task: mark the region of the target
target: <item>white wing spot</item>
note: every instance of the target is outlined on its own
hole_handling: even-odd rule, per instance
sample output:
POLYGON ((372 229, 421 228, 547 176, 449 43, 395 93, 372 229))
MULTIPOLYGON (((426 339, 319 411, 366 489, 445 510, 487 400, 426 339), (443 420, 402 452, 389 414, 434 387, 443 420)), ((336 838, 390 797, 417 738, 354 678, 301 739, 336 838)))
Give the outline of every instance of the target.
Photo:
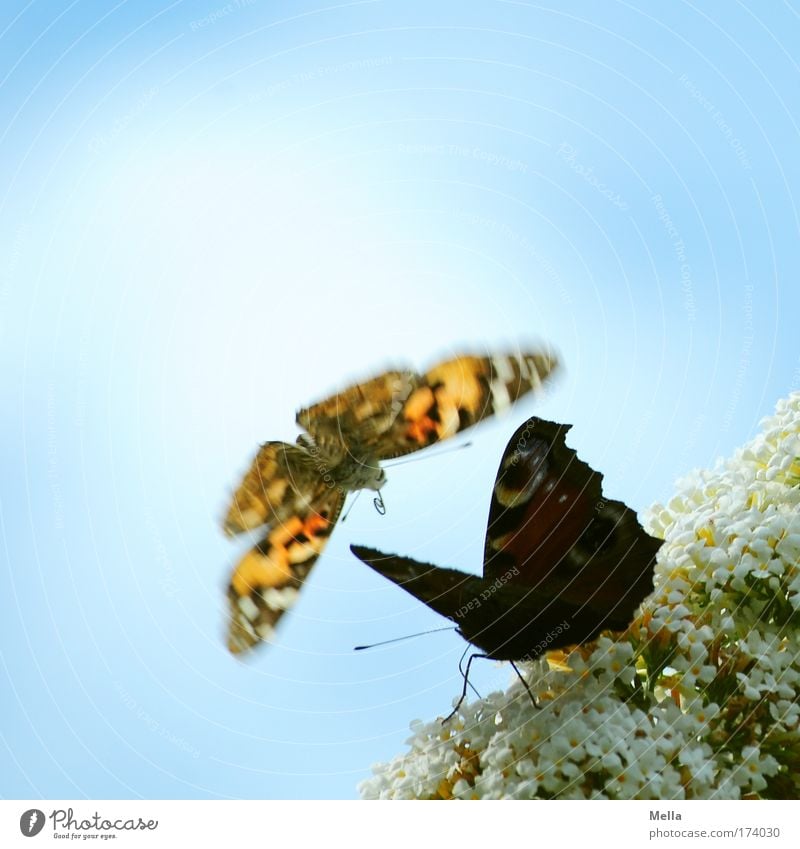
POLYGON ((497 380, 491 382, 490 387, 492 398, 493 407, 495 411, 501 411, 507 409, 511 403, 510 395, 505 383, 497 380))
POLYGON ((491 361, 493 370, 498 380, 505 384, 513 384, 515 376, 514 371, 509 357, 501 356, 495 356, 491 361))
POLYGON ((257 635, 263 640, 270 641, 274 636, 275 632, 273 627, 268 623, 261 623, 256 629, 257 635))
POLYGON ((295 603, 299 592, 296 588, 289 586, 281 589, 273 588, 262 590, 261 595, 268 607, 273 610, 280 610, 285 611, 295 603))
POLYGON ((541 386, 542 382, 540 373, 533 358, 524 356, 520 358, 520 369, 522 376, 528 380, 534 388, 541 386))
POLYGON ((247 621, 250 622, 255 621, 259 615, 259 609, 255 602, 248 596, 242 596, 238 601, 238 605, 241 612, 247 621))

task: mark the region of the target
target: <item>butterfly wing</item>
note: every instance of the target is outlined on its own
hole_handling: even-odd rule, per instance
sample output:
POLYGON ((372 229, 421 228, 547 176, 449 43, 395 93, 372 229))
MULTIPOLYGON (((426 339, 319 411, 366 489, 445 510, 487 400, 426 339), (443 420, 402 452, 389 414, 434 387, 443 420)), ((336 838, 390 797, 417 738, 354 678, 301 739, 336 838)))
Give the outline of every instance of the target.
POLYGON ((462 636, 490 657, 499 660, 516 660, 533 659, 546 650, 586 641, 595 635, 598 629, 587 632, 574 625, 574 606, 556 599, 543 597, 535 588, 513 584, 508 575, 491 581, 455 570, 442 568, 408 558, 386 554, 367 547, 352 545, 351 550, 358 558, 438 613, 452 621, 462 636))
POLYGON ((565 438, 570 426, 531 417, 511 438, 500 464, 490 507, 484 559, 484 576, 491 581, 512 569, 515 583, 535 587, 538 594, 575 606, 587 620, 602 617, 606 628, 623 629, 628 625, 638 605, 652 590, 653 564, 661 542, 646 534, 633 511, 621 502, 602 497, 602 475, 577 457, 577 453, 566 445, 565 438))
POLYGON ((223 525, 225 532, 229 535, 234 535, 272 523, 284 521, 317 500, 326 488, 315 467, 314 457, 302 446, 274 441, 262 445, 232 498, 223 525))
POLYGON ((317 443, 327 444, 330 440, 336 440, 345 445, 368 446, 377 442, 389 432, 407 400, 423 378, 409 369, 389 371, 364 382, 352 386, 320 402, 299 411, 296 418, 297 424, 306 430, 317 443))
POLYGON ((628 626, 638 605, 650 593, 656 552, 662 543, 646 534, 632 511, 622 503, 602 498, 602 475, 580 460, 564 441, 569 426, 532 418, 519 428, 510 441, 500 464, 491 504, 482 578, 353 545, 353 554, 455 624, 466 639, 495 659, 532 659, 547 650, 587 642, 604 629, 621 630, 628 626))
POLYGON ((417 379, 406 384, 407 396, 397 411, 391 425, 371 442, 377 459, 388 459, 412 452, 450 437, 492 415, 504 411, 524 394, 540 388, 543 382, 558 365, 554 353, 544 351, 488 356, 462 355, 438 364, 417 379))
POLYGON ((341 509, 346 493, 341 487, 331 486, 317 468, 318 460, 303 446, 270 441, 261 447, 231 501, 224 524, 228 534, 236 534, 266 526, 260 541, 245 554, 234 568, 228 590, 230 618, 228 640, 228 648, 235 653, 249 649, 260 641, 270 639, 281 616, 292 606, 302 585, 325 545, 341 509))
POLYGON ((312 504, 297 505, 297 510, 285 520, 272 524, 259 543, 248 551, 234 569, 228 591, 230 620, 228 638, 228 648, 233 654, 248 650, 261 641, 270 641, 279 620, 294 603, 308 575, 323 549, 334 527, 344 501, 345 493, 336 487, 319 494, 312 504))
POLYGON ((409 370, 393 370, 347 389, 299 412, 296 420, 319 444, 335 439, 376 461, 394 458, 418 450, 455 434, 495 413, 502 412, 523 395, 538 388, 558 365, 554 353, 543 351, 487 356, 462 355, 437 364, 422 376, 409 370))

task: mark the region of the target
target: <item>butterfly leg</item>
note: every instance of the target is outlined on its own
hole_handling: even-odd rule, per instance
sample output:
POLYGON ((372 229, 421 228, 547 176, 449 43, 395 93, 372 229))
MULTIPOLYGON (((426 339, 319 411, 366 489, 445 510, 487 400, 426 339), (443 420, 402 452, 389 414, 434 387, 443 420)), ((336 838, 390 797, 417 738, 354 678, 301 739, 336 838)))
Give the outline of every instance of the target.
POLYGON ((489 657, 487 654, 473 653, 469 658, 467 662, 466 668, 463 674, 464 679, 464 683, 460 697, 450 714, 442 720, 442 724, 446 724, 458 711, 460 707, 465 700, 469 683, 468 677, 470 668, 473 661, 478 658, 485 659, 489 657))
MULTIPOLYGON (((468 677, 465 673, 463 666, 463 662, 470 650, 471 646, 469 644, 464 651, 459 661, 458 668, 461 675, 463 679, 468 681, 468 677)), ((479 700, 483 697, 481 695, 477 690, 471 682, 469 682, 469 686, 476 695, 479 700)))
POLYGON ((526 681, 521 672, 514 661, 510 661, 512 667, 523 685, 529 696, 533 705, 534 705, 538 710, 539 706, 529 686, 526 681))

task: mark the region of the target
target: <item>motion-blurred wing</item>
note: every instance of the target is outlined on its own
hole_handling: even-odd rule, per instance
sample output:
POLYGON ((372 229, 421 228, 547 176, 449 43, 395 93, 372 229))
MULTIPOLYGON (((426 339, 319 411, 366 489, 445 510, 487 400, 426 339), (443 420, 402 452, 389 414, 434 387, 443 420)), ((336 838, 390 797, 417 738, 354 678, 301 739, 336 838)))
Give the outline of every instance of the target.
POLYGON ((261 641, 270 641, 279 620, 293 605, 308 575, 323 549, 334 527, 346 495, 338 489, 330 489, 314 504, 273 525, 259 543, 247 552, 234 569, 228 591, 230 617, 228 645, 231 652, 239 653, 249 649, 261 641))
POLYGON ((306 430, 319 443, 326 444, 332 440, 353 448, 361 449, 379 442, 390 431, 406 400, 422 380, 421 376, 410 370, 402 369, 389 371, 364 382, 350 386, 344 390, 298 412, 296 418, 297 424, 306 430))
POLYGON ((285 520, 301 511, 305 510, 322 496, 326 487, 321 475, 316 471, 314 458, 304 447, 273 440, 262 445, 232 498, 223 525, 225 531, 229 536, 285 520))
POLYGON ((543 351, 489 356, 462 355, 434 366, 413 386, 398 410, 393 424, 375 443, 377 459, 387 459, 414 451, 448 438, 492 415, 506 410, 524 394, 538 389, 558 365, 554 353, 543 351))

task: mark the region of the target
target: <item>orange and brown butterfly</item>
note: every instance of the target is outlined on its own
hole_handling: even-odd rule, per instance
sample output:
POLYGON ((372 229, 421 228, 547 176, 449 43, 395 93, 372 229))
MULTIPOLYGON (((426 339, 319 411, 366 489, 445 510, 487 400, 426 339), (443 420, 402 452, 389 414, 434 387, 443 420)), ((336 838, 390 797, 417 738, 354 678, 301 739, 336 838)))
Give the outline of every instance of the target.
POLYGON ((228 590, 230 618, 228 648, 237 654, 273 637, 276 624, 293 603, 334 528, 347 493, 362 489, 379 491, 386 479, 379 462, 413 452, 455 435, 496 412, 502 412, 525 393, 538 389, 558 364, 554 354, 545 350, 489 356, 462 355, 439 363, 422 375, 410 370, 392 370, 343 391, 298 412, 296 422, 304 430, 295 443, 269 442, 262 445, 233 497, 223 525, 228 535, 257 530, 260 539, 235 566, 228 590))
POLYGON ((552 649, 588 642, 603 630, 624 631, 632 621, 637 607, 653 589, 653 572, 656 554, 663 542, 645 533, 634 512, 622 502, 606 499, 602 493, 602 475, 583 462, 564 440, 570 426, 532 417, 514 433, 504 453, 492 494, 481 577, 358 546, 350 546, 357 557, 456 625, 459 633, 481 651, 472 656, 504 660, 531 660, 552 649))

